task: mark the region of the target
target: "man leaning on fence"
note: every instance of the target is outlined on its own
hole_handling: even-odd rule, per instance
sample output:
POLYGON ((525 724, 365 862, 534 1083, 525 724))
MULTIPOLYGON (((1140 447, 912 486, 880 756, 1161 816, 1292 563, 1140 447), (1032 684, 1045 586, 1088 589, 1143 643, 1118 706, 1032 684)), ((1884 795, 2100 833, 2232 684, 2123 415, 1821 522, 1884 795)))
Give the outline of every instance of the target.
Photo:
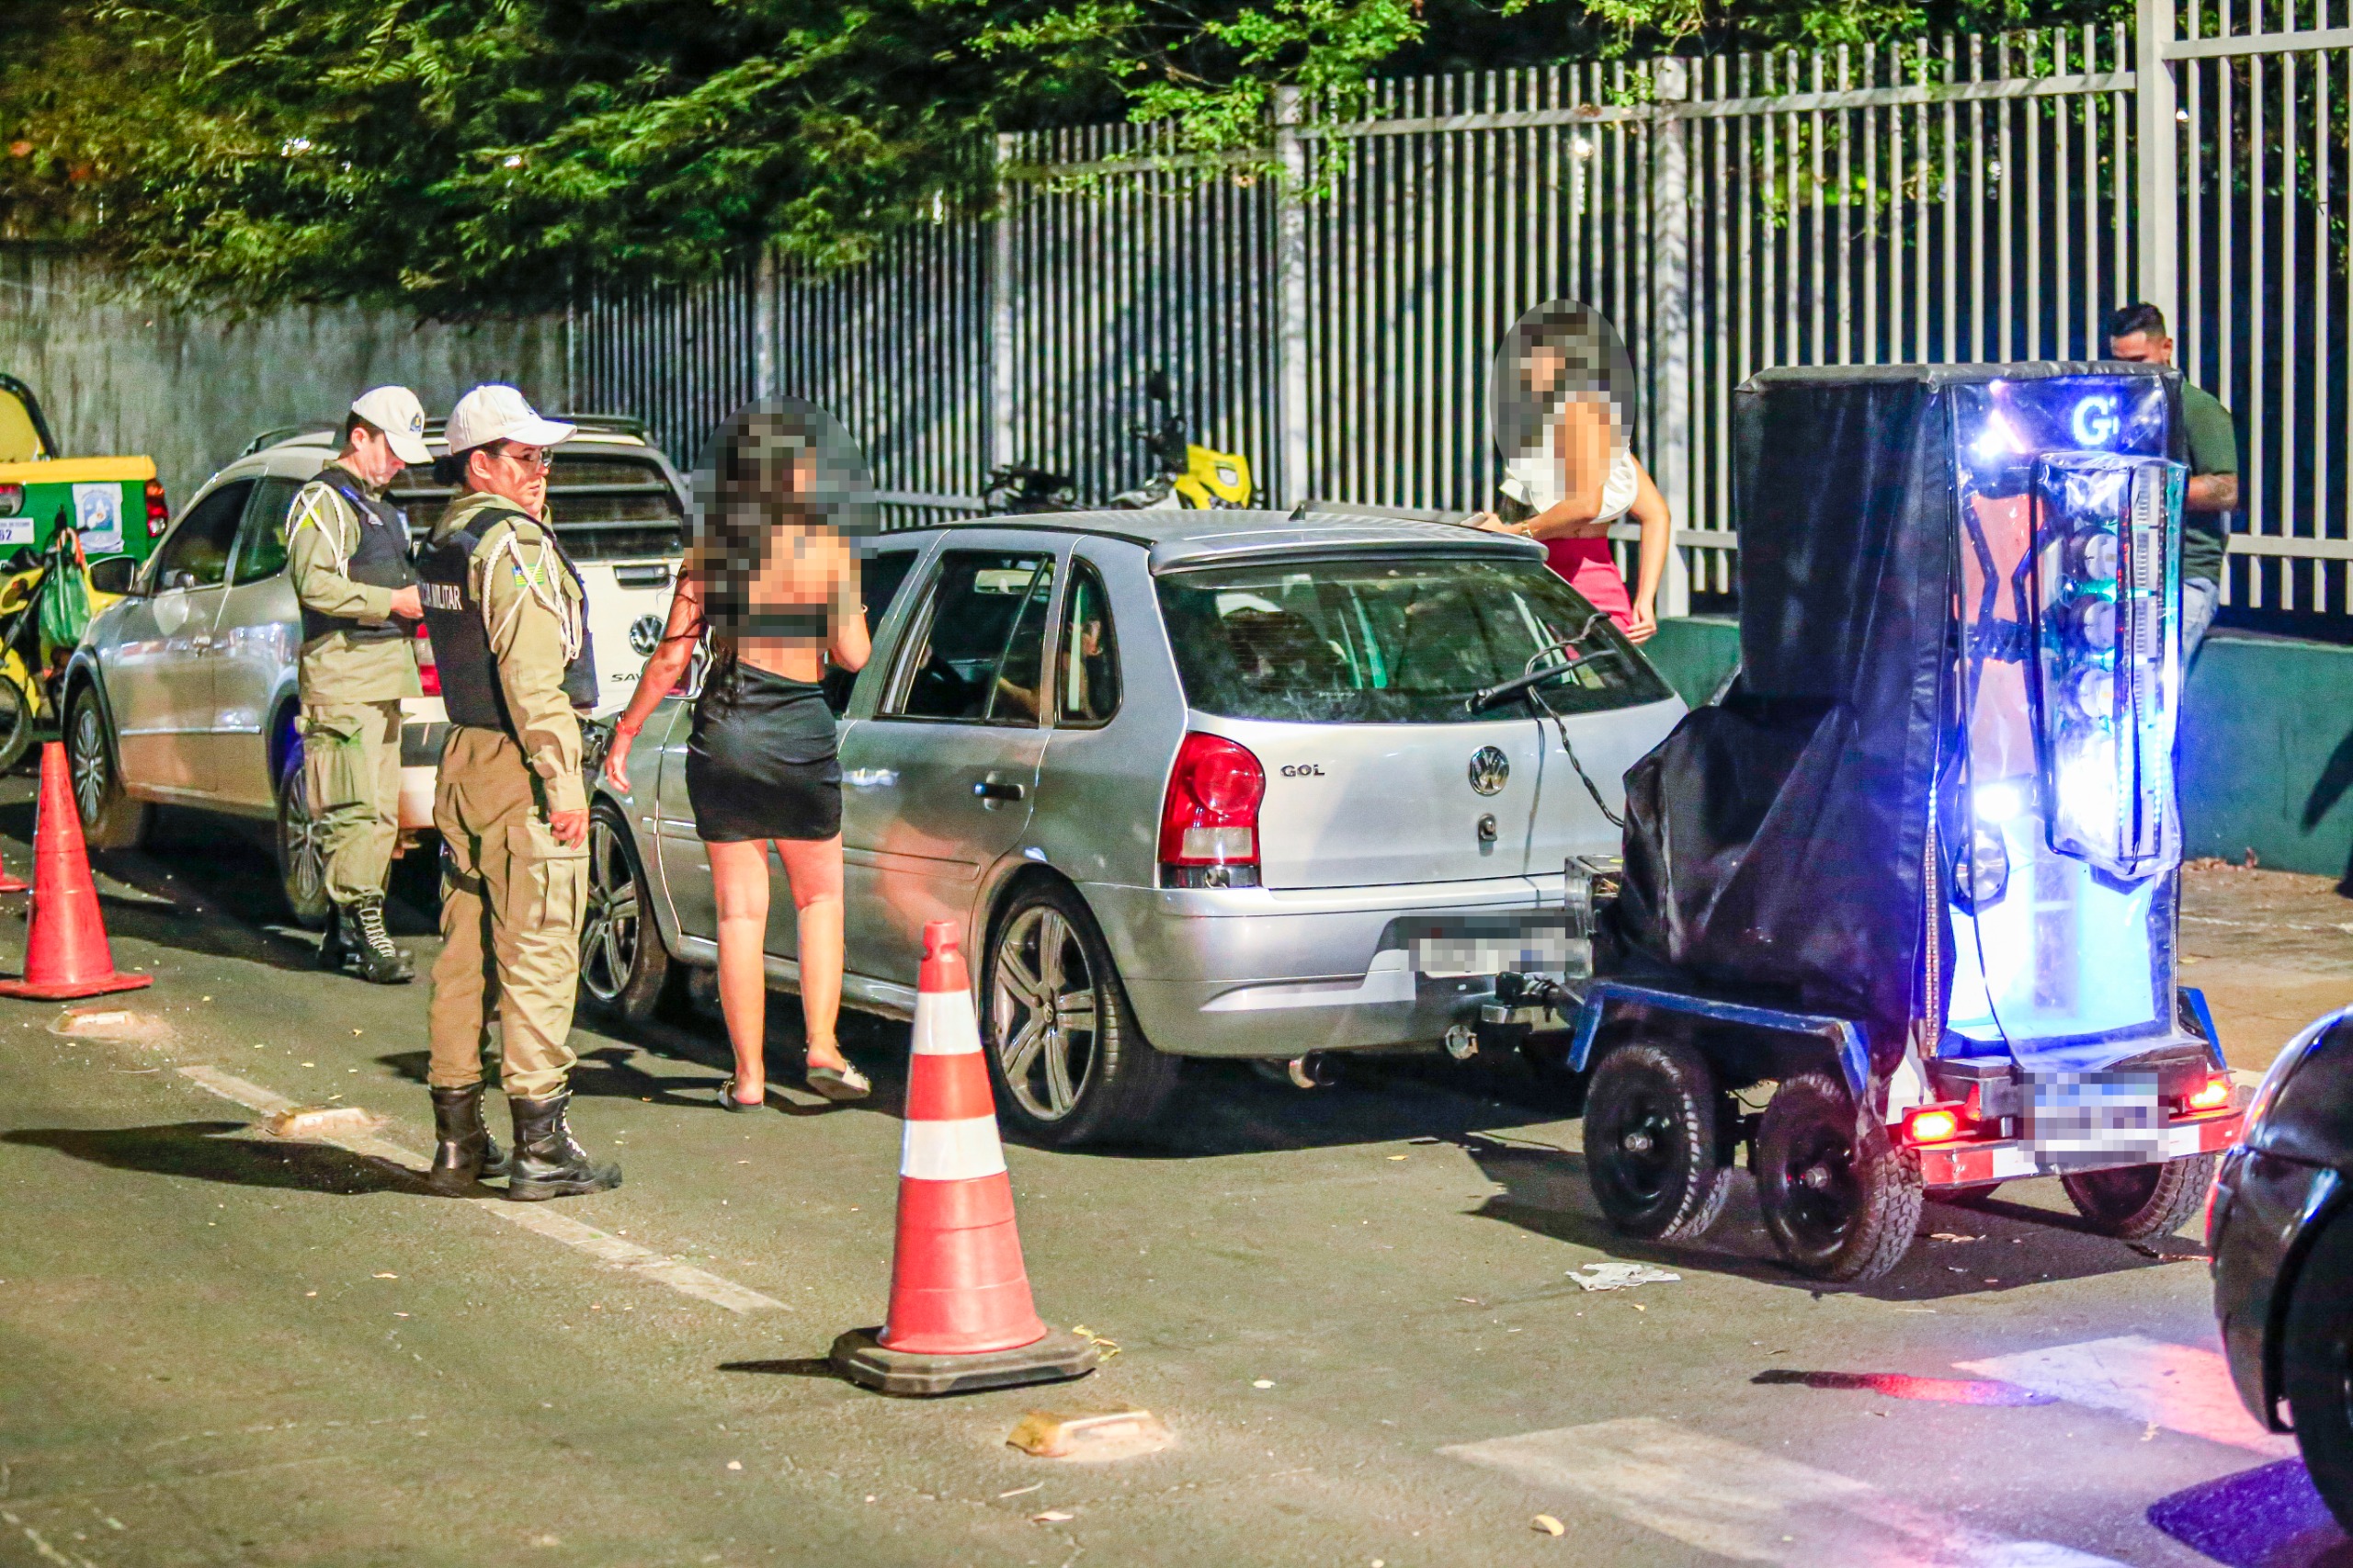
MULTIPOLYGON (((2186 488, 2180 559, 2182 663, 2185 672, 2195 656, 2218 608, 2232 516, 2239 505, 2239 465, 2236 430, 2233 415, 2218 399, 2183 379, 2182 404, 2191 473, 2186 488)), ((2172 364, 2173 346, 2163 312, 2154 304, 2136 302, 2116 311, 2109 322, 2109 352, 2114 359, 2162 365, 2172 364)))
POLYGON ((378 983, 404 983, 415 978, 410 958, 392 943, 383 923, 384 887, 398 836, 403 699, 422 693, 410 628, 423 616, 404 516, 385 498, 385 488, 410 464, 431 460, 423 439, 424 411, 413 392, 391 386, 373 389, 356 401, 345 421, 339 455, 297 494, 286 534, 290 574, 301 605, 303 635, 299 671, 304 778, 331 909, 320 964, 378 983))

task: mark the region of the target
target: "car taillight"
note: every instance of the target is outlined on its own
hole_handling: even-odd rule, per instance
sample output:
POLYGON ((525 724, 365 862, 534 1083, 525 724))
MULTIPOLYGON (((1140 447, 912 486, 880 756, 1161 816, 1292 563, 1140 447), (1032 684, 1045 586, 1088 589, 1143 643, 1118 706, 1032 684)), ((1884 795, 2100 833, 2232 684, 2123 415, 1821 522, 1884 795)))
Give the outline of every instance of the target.
POLYGON ((2227 1108, 2234 1097, 2234 1083, 2227 1074, 2213 1074, 2184 1097, 2184 1108, 2187 1112, 2194 1114, 2212 1111, 2227 1108))
POLYGON ((436 661, 426 625, 421 621, 416 626, 415 635, 418 642, 416 653, 421 687, 424 695, 438 697, 442 693, 436 661))
POLYGON ((26 488, 19 483, 0 484, 0 517, 13 517, 21 514, 26 488))
POLYGON ((165 489, 159 479, 151 478, 144 484, 145 520, 150 540, 159 538, 165 530, 169 520, 167 501, 165 489))
POLYGON ((1257 818, 1267 782, 1263 766, 1248 749, 1222 736, 1194 732, 1184 737, 1170 774, 1164 802, 1159 844, 1164 886, 1224 889, 1259 885, 1257 818))
POLYGON ((1933 1105, 1914 1109, 1906 1117, 1903 1125, 1904 1142, 1913 1145, 1932 1144, 1950 1142, 1962 1135, 1964 1128, 1965 1107, 1933 1105))

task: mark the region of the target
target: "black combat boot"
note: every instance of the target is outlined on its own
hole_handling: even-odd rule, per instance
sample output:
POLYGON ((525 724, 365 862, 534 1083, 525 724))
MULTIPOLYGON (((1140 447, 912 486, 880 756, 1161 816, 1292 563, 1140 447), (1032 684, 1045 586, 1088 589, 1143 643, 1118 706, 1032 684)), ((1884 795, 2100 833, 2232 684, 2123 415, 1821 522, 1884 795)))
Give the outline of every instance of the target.
POLYGON ((346 969, 350 954, 345 937, 343 911, 340 905, 330 903, 326 924, 318 952, 318 968, 332 972, 341 972, 346 969))
POLYGON ((509 1176, 512 1163, 485 1128, 481 1111, 485 1085, 478 1083, 460 1088, 431 1087, 438 1142, 426 1185, 432 1192, 460 1197, 479 1179, 509 1176))
POLYGON ((520 1201, 596 1193, 620 1186, 622 1178, 618 1164, 595 1162, 570 1134, 565 1115, 571 1094, 567 1090, 544 1098, 529 1099, 508 1096, 514 1122, 515 1148, 506 1198, 520 1201))
POLYGON ((381 984, 406 983, 415 979, 415 970, 408 954, 392 944, 383 922, 381 894, 369 894, 351 905, 347 913, 349 943, 358 976, 369 983, 381 984))

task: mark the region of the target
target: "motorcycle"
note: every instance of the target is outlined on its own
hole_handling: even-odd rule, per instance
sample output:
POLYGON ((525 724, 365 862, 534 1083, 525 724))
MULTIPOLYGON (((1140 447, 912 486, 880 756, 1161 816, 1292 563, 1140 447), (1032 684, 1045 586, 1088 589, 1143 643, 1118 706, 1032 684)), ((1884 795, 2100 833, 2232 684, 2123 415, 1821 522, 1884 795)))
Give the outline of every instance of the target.
POLYGON ((1147 376, 1146 395, 1160 410, 1155 423, 1139 425, 1135 431, 1162 470, 1141 485, 1113 496, 1107 505, 1109 508, 1144 510, 1238 508, 1251 505, 1254 488, 1248 459, 1239 454, 1222 452, 1188 441, 1183 425, 1173 409, 1173 386, 1165 369, 1156 368, 1147 376))
POLYGON ((124 596, 97 587, 78 535, 62 515, 50 541, 40 553, 21 547, 0 568, 0 773, 11 769, 22 759, 40 728, 56 724, 55 688, 64 665, 91 619, 124 596))
POLYGON ((1074 510, 1075 481, 1069 476, 1054 474, 1028 464, 1015 463, 994 469, 985 479, 982 494, 983 516, 1048 514, 1074 510))

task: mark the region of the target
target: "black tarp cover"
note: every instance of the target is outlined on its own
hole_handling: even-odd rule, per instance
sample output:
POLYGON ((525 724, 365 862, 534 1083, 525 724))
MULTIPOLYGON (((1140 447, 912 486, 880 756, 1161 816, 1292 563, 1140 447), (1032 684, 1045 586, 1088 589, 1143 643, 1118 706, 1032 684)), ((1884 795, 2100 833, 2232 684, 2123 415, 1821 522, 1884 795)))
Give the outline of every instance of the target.
POLYGON ((1708 994, 1845 1017, 1864 1026, 1876 1078, 1891 1071, 1917 1019, 1943 1017, 1952 934, 1942 897, 1930 900, 1932 799, 1956 710, 1950 687, 1958 568, 1954 388, 2062 376, 2158 376, 2154 368, 2114 363, 1844 368, 1768 370, 1734 392, 1733 508, 1740 538, 1741 674, 1721 705, 1697 710, 1626 775, 1625 878, 1614 929, 1634 969, 1663 965, 1674 982, 1708 994))

